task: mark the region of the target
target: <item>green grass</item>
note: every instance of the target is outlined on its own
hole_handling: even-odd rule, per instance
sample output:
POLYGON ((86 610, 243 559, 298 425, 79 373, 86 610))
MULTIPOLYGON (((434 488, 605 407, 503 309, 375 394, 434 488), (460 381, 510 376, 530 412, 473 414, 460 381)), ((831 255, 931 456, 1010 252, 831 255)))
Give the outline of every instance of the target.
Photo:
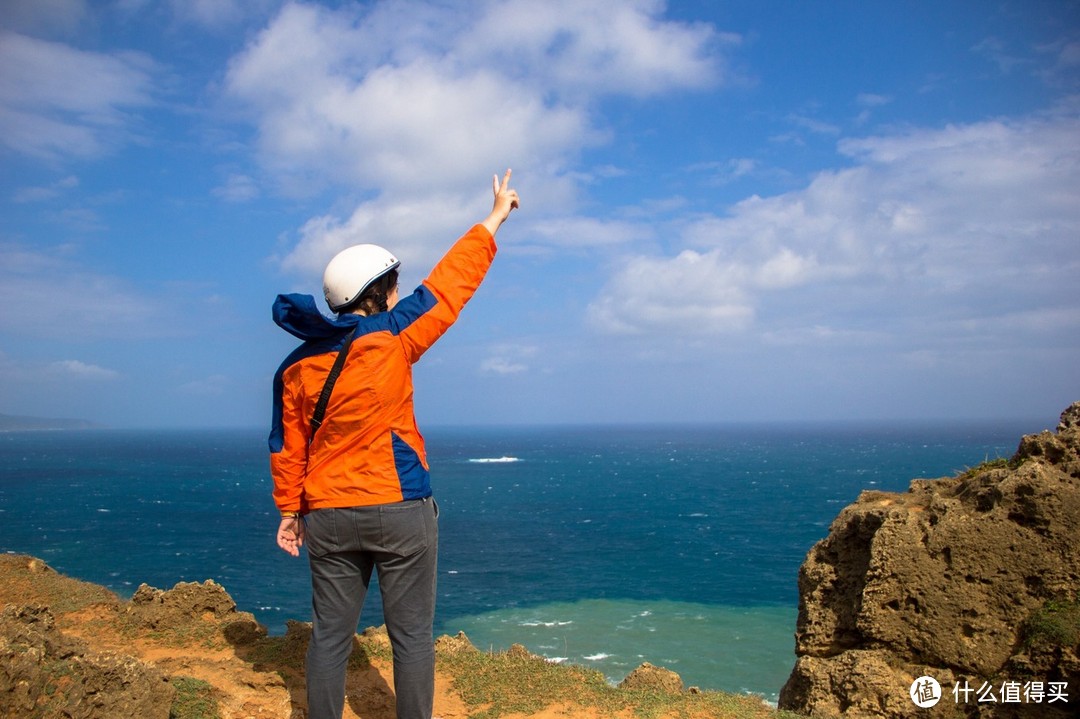
POLYGON ((177 689, 170 711, 170 719, 221 719, 217 700, 213 694, 213 687, 207 682, 189 677, 175 676, 170 678, 170 683, 177 689))
POLYGON ((1080 644, 1080 601, 1064 601, 1050 600, 1037 610, 1024 622, 1022 635, 1025 647, 1034 649, 1073 648, 1080 644))
POLYGON ((772 719, 793 718, 798 715, 772 710, 755 697, 718 692, 672 693, 658 691, 621 689, 611 686, 600 672, 572 665, 558 665, 520 651, 489 653, 476 650, 467 650, 439 656, 439 668, 451 675, 455 689, 472 710, 470 716, 476 719, 494 719, 512 713, 534 713, 554 704, 566 703, 596 708, 601 716, 610 716, 628 710, 641 719, 654 719, 661 716, 692 717, 708 716, 718 719, 772 719))
POLYGON ((999 457, 994 459, 989 459, 974 467, 967 468, 964 472, 960 473, 959 478, 964 479, 969 479, 991 470, 998 469, 1015 469, 1025 462, 1027 458, 1016 460, 1008 458, 999 457))

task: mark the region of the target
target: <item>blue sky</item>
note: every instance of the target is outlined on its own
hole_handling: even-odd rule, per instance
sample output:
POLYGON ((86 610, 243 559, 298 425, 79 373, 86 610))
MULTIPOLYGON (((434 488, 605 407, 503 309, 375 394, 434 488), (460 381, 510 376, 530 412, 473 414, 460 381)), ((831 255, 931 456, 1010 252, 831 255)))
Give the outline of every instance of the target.
POLYGON ((85 418, 110 426, 267 426, 271 376, 294 341, 270 322, 270 305, 277 292, 318 292, 322 266, 340 248, 358 242, 383 243, 403 259, 403 285, 414 287, 453 240, 490 209, 490 176, 511 166, 523 206, 502 229, 496 265, 458 324, 416 368, 418 418, 425 424, 1036 418, 1051 426, 1080 386, 1080 2, 587 2, 280 2, 276 0, 5 0, 0 13, 0 413, 85 418))

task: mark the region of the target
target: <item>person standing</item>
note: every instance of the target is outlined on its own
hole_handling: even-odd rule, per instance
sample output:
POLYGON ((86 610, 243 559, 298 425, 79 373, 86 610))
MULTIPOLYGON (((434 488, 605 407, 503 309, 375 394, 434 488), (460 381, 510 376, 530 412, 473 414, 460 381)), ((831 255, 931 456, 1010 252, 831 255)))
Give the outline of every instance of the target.
POLYGON ((347 248, 331 259, 324 272, 324 296, 335 317, 323 316, 311 295, 278 295, 273 307, 274 322, 304 342, 283 361, 274 377, 272 426, 269 443, 274 502, 282 515, 275 538, 279 547, 296 558, 306 543, 312 579, 312 634, 306 659, 309 719, 340 719, 344 710, 346 666, 372 572, 377 573, 392 651, 398 719, 431 719, 434 695, 434 620, 439 513, 433 497, 424 442, 414 417, 412 366, 455 321, 487 273, 496 252, 495 234, 520 201, 508 169, 501 181, 493 177, 494 204, 491 213, 456 242, 412 295, 400 299, 397 284, 399 260, 386 249, 368 243, 347 248))

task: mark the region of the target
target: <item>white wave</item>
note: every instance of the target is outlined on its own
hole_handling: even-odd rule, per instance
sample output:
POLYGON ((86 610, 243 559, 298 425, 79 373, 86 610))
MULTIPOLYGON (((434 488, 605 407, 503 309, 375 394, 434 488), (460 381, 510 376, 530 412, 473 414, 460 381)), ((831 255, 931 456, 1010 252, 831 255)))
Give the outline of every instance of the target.
POLYGON ((545 660, 546 661, 553 664, 560 664, 568 660, 568 657, 546 657, 545 660))
POLYGON ((518 626, 527 627, 559 627, 573 624, 572 620, 568 621, 549 621, 551 622, 534 621, 520 622, 518 626))
POLYGON ((583 657, 585 660, 594 661, 600 661, 608 658, 612 656, 611 654, 601 652, 591 655, 587 655, 583 657))
POLYGON ((512 463, 521 461, 519 458, 510 456, 501 456, 503 457, 479 458, 471 458, 467 461, 471 463, 512 463))

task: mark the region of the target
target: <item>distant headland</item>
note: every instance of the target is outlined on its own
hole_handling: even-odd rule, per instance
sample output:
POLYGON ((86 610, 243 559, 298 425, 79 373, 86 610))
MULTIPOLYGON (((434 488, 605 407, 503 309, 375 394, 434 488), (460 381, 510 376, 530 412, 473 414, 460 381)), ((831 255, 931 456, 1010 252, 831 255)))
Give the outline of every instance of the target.
POLYGON ((9 415, 0 413, 0 432, 15 431, 36 431, 59 430, 87 429, 100 428, 96 424, 87 420, 63 418, 50 418, 9 415))

